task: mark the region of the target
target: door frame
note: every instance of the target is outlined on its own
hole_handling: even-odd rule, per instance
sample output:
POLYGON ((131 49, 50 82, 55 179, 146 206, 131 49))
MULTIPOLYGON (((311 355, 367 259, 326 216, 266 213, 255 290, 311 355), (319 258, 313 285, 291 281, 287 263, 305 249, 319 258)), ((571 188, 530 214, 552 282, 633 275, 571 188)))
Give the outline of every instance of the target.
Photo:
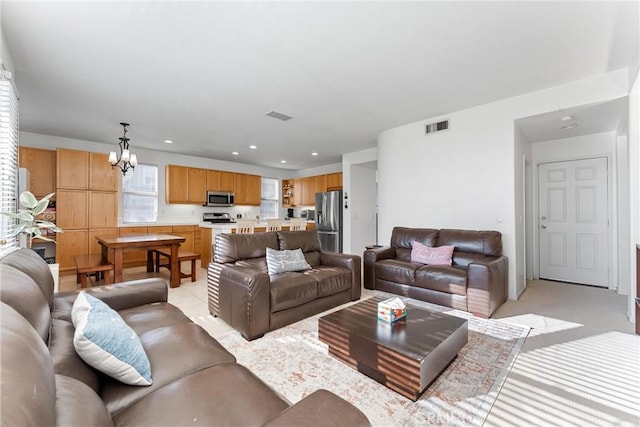
POLYGON ((618 276, 617 259, 618 245, 617 230, 618 226, 617 221, 617 184, 613 158, 610 153, 598 155, 560 157, 552 160, 548 159, 536 161, 533 169, 532 186, 532 198, 534 217, 532 220, 532 242, 534 279, 540 279, 540 240, 539 231, 540 227, 539 192, 539 173, 540 165, 544 164, 561 162, 605 158, 607 163, 607 189, 608 193, 607 202, 607 209, 608 223, 607 236, 609 251, 607 259, 608 267, 608 288, 602 289, 618 290, 618 276))

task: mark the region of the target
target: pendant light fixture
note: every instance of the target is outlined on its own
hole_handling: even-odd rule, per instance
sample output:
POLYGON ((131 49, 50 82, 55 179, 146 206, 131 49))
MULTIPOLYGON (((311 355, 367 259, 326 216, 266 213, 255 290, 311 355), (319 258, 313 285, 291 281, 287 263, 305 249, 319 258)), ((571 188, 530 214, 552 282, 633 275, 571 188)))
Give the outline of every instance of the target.
POLYGON ((130 153, 129 144, 130 139, 126 137, 128 123, 121 122, 120 125, 123 126, 123 136, 119 138, 119 144, 120 152, 118 156, 115 151, 111 151, 109 157, 109 163, 114 167, 119 167, 124 176, 129 169, 133 170, 138 163, 136 154, 130 153))

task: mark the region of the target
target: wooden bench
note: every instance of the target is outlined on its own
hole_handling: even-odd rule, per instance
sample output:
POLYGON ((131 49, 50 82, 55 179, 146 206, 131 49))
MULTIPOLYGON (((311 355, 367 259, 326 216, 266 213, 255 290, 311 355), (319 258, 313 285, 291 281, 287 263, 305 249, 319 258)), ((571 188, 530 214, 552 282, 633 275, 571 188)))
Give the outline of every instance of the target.
MULTIPOLYGON (((179 271, 180 279, 190 277, 192 282, 196 282, 196 261, 201 258, 200 254, 179 250, 178 259, 178 265, 180 266, 182 261, 191 261, 191 270, 190 274, 183 273, 182 271, 179 271)), ((170 270, 171 263, 170 254, 170 249, 156 249, 152 251, 155 253, 155 271, 159 273, 160 267, 165 267, 170 270), (161 262, 161 256, 167 257, 167 261, 165 263, 161 262)))
POLYGON ((75 256, 75 262, 77 270, 77 283, 81 283, 81 288, 87 288, 87 276, 90 274, 96 274, 98 279, 103 275, 105 284, 111 283, 111 272, 114 268, 113 264, 106 260, 104 260, 100 254, 92 254, 90 255, 81 255, 75 256))

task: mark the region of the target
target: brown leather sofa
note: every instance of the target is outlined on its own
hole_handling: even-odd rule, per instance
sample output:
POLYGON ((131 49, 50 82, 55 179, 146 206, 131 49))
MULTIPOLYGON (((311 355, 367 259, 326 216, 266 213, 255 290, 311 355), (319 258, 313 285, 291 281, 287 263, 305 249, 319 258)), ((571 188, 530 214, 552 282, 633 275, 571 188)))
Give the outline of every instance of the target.
POLYGON ((319 239, 316 230, 303 231, 284 231, 247 234, 220 234, 216 236, 213 248, 213 262, 208 265, 208 290, 209 312, 221 318, 249 340, 260 337, 267 332, 305 318, 341 304, 359 299, 361 294, 361 260, 360 256, 321 251, 319 239), (265 256, 267 247, 277 250, 301 249, 312 269, 299 272, 288 272, 269 275, 265 256))
POLYGON ((21 249, 0 259, 1 389, 2 402, 0 417, 2 425, 65 426, 211 425, 273 426, 337 424, 348 425, 370 425, 365 416, 355 407, 328 391, 318 390, 293 406, 241 364, 210 335, 167 301, 167 286, 162 279, 147 279, 94 288, 87 291, 116 310, 139 336, 151 364, 153 384, 146 387, 126 385, 98 372, 84 362, 76 353, 72 344, 74 329, 69 315, 77 292, 53 294, 53 280, 47 264, 34 252, 28 249, 21 249))
POLYGON ((364 286, 368 289, 376 289, 470 312, 477 316, 488 318, 507 299, 508 273, 508 260, 502 253, 501 233, 494 231, 478 231, 447 229, 428 229, 395 227, 392 232, 390 246, 372 249, 364 251, 364 286), (429 265, 411 262, 411 251, 414 240, 431 247, 438 246, 451 245, 455 247, 452 259, 452 265, 429 265))

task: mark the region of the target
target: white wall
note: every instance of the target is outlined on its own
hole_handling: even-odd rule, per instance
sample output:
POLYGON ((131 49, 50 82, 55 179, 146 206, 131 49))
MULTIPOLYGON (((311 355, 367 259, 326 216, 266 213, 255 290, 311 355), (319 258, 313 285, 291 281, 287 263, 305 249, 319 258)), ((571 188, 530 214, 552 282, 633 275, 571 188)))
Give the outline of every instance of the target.
MULTIPOLYGON (((1 26, 0 27, 0 58, 5 69, 9 71, 13 72, 14 68, 12 57, 11 53, 9 52, 1 26)), ((0 20, 2 15, 2 1, 0 1, 0 20)))
POLYGON ((378 149, 374 148, 356 152, 344 154, 342 163, 343 177, 343 192, 349 195, 351 208, 343 211, 343 252, 346 253, 360 254, 358 246, 362 245, 365 240, 367 245, 375 242, 366 240, 376 233, 374 231, 355 235, 355 245, 351 237, 353 235, 351 209, 357 209, 367 210, 366 204, 360 208, 356 198, 356 203, 351 199, 355 193, 356 189, 366 184, 361 179, 363 178, 356 171, 356 176, 352 178, 352 167, 378 161, 378 149))
POLYGON ((624 69, 548 89, 464 110, 391 129, 380 134, 378 140, 378 169, 379 237, 382 244, 389 241, 392 228, 401 225, 439 228, 492 229, 503 232, 503 252, 509 259, 509 299, 517 298, 516 272, 523 270, 515 262, 523 262, 516 257, 516 220, 523 212, 522 207, 516 207, 515 194, 515 177, 523 174, 523 162, 515 162, 514 135, 514 123, 516 119, 569 107, 614 99, 628 94, 628 70, 624 69), (450 130, 425 137, 424 124, 443 119, 450 119, 450 130))
POLYGON ((635 77, 632 81, 629 99, 629 126, 628 131, 630 192, 629 193, 630 216, 631 220, 630 227, 630 232, 628 242, 628 250, 630 258, 630 273, 629 289, 628 314, 631 321, 635 321, 636 278, 634 274, 636 267, 636 244, 640 244, 640 125, 639 121, 640 113, 640 75, 636 69, 635 77))
MULTIPOLYGON (((619 293, 627 294, 628 288, 626 283, 622 284, 618 282, 617 274, 619 230, 617 226, 618 222, 617 188, 618 176, 616 163, 618 154, 617 145, 617 135, 615 131, 607 132, 541 142, 532 144, 532 159, 534 168, 532 192, 534 196, 533 203, 534 214, 533 229, 538 230, 537 212, 538 202, 537 198, 538 190, 538 167, 540 163, 598 157, 606 157, 608 162, 609 210, 610 228, 609 263, 610 267, 616 264, 616 268, 612 268, 610 274, 610 289, 618 289, 619 293)), ((531 251, 534 255, 534 277, 538 278, 538 241, 536 236, 531 243, 531 251)))
MULTIPOLYGON (((262 167, 251 165, 157 151, 136 148, 135 140, 131 140, 133 151, 137 154, 139 163, 158 166, 158 224, 169 223, 175 224, 184 223, 197 223, 201 221, 202 213, 206 211, 227 212, 233 215, 242 214, 249 218, 253 218, 260 213, 259 207, 240 206, 225 208, 208 208, 197 205, 167 204, 164 197, 165 193, 165 165, 172 164, 261 175, 265 177, 281 179, 291 176, 292 171, 262 167)), ((107 144, 25 132, 20 132, 20 145, 54 150, 58 148, 64 148, 107 153, 116 148, 118 144, 107 144)), ((123 225, 122 221, 121 212, 119 212, 119 225, 123 225)), ((279 217, 284 218, 282 210, 279 217)), ((117 133, 113 141, 117 141, 117 133)))
POLYGON ((526 188, 527 180, 524 174, 530 173, 531 167, 531 145, 517 125, 514 128, 514 170, 521 170, 522 172, 514 176, 514 192, 516 217, 515 236, 516 245, 515 249, 517 262, 516 263, 516 296, 519 297, 526 287, 526 275, 532 273, 525 270, 532 264, 527 262, 527 258, 531 258, 530 250, 527 250, 527 246, 530 242, 531 235, 528 233, 527 224, 530 223, 530 214, 526 208, 530 206, 531 200, 526 201, 529 194, 526 188), (523 163, 529 166, 521 169, 523 163))
MULTIPOLYGON (((365 249, 365 246, 375 244, 376 240, 377 189, 376 180, 377 168, 376 161, 364 164, 351 166, 350 192, 346 193, 348 196, 347 202, 349 207, 343 210, 344 214, 349 216, 351 221, 350 244, 350 252, 361 256, 365 249)), ((343 240, 350 240, 346 236, 343 240)))

